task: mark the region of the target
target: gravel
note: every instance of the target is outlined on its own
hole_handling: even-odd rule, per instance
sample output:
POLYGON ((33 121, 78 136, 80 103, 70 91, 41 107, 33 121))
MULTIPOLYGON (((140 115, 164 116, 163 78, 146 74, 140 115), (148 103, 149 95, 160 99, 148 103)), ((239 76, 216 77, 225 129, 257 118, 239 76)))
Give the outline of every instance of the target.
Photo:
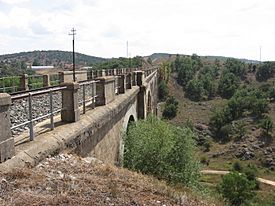
MULTIPOLYGON (((11 125, 14 126, 18 125, 27 121, 28 121, 29 111, 29 107, 28 98, 24 98, 22 99, 14 100, 11 106, 10 113, 11 125)), ((34 96, 32 99, 32 113, 33 113, 32 117, 33 119, 50 113, 50 99, 49 94, 44 94, 42 95, 34 96)), ((53 107, 54 111, 61 109, 62 105, 62 102, 61 98, 62 98, 61 92, 54 92, 53 95, 53 107)), ((28 125, 26 125, 13 129, 12 131, 12 135, 15 136, 21 134, 23 131, 28 130, 28 125)), ((34 122, 34 125, 46 119, 48 118, 44 118, 34 122)))

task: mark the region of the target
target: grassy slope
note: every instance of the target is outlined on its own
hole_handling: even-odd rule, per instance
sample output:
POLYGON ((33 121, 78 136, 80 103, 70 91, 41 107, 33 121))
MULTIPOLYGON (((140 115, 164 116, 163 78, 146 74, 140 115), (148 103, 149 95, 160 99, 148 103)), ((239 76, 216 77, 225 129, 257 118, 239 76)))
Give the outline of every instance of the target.
MULTIPOLYGON (((168 84, 170 96, 171 95, 175 96, 179 101, 179 108, 177 116, 170 122, 177 125, 183 125, 189 118, 195 124, 197 123, 208 124, 211 117, 215 108, 221 108, 226 104, 227 100, 219 98, 212 100, 200 102, 194 102, 184 97, 184 92, 181 86, 176 83, 175 74, 170 79, 168 84)), ((212 144, 211 151, 207 153, 200 150, 198 152, 201 157, 204 156, 210 158, 210 165, 206 168, 213 169, 219 169, 223 170, 232 168, 232 163, 236 160, 231 156, 224 156, 216 158, 211 158, 211 154, 215 153, 219 151, 222 151, 230 147, 233 142, 229 142, 228 144, 220 144, 212 140, 212 144)), ((275 171, 266 171, 268 170, 259 166, 260 164, 256 158, 256 160, 246 161, 246 163, 250 162, 258 165, 261 169, 261 176, 262 176, 268 179, 275 180, 275 171)), ((275 105, 273 102, 270 106, 270 115, 275 123, 275 105)), ((248 125, 247 129, 247 133, 250 133, 252 135, 257 135, 259 132, 259 130, 252 131, 252 127, 255 127, 255 125, 248 125)), ((275 145, 275 141, 273 141, 270 146, 275 145)), ((275 134, 273 130, 273 137, 275 134)), ((269 81, 272 82, 272 80, 269 81)))
MULTIPOLYGON (((221 108, 226 104, 227 100, 219 98, 212 100, 200 102, 194 102, 184 97, 184 92, 181 86, 177 84, 175 73, 169 80, 168 86, 169 90, 169 94, 174 96, 178 99, 179 103, 179 109, 176 117, 170 121, 172 123, 181 126, 189 119, 195 124, 197 123, 208 124, 211 117, 215 108, 221 108)), ((236 159, 229 155, 224 155, 217 158, 211 158, 211 154, 221 151, 223 151, 230 147, 232 142, 225 144, 221 144, 211 140, 212 146, 209 152, 204 152, 198 147, 198 157, 206 157, 210 160, 210 164, 208 166, 204 166, 204 169, 232 170, 232 164, 236 159)), ((260 176, 267 179, 275 180, 275 171, 271 171, 267 169, 260 166, 258 160, 251 160, 249 161, 245 161, 245 164, 251 163, 253 164, 257 164, 260 169, 260 176)), ((216 184, 221 180, 221 175, 205 175, 202 177, 202 181, 210 188, 214 189, 216 184)), ((261 190, 257 191, 260 198, 264 199, 275 193, 275 188, 267 185, 261 184, 261 190)), ((271 106, 270 115, 275 123, 275 105, 274 103, 269 106, 271 106)), ((248 132, 252 132, 251 127, 248 127, 248 132)), ((275 145, 275 141, 273 141, 272 145, 275 145)), ((273 137, 275 134, 275 132, 273 132, 273 137)), ((268 80, 271 82, 273 80, 268 80)))
POLYGON ((146 176, 124 169, 100 163, 98 160, 91 160, 89 157, 84 159, 73 155, 62 154, 51 158, 48 158, 43 162, 39 164, 36 168, 30 169, 16 170, 4 174, 0 172, 0 195, 1 193, 0 205, 56 205, 126 205, 178 205, 197 206, 210 205, 206 201, 196 195, 185 189, 180 189, 176 190, 162 182, 151 177, 146 176))

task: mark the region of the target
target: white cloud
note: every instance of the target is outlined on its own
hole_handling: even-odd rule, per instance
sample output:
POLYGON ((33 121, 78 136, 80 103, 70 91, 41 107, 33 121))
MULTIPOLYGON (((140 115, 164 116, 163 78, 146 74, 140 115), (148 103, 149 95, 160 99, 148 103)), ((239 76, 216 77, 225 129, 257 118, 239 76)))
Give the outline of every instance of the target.
POLYGON ((92 55, 108 57, 116 56, 126 56, 126 41, 129 40, 129 49, 132 55, 147 55, 154 52, 184 53, 189 54, 196 53, 200 55, 221 55, 259 59, 259 45, 263 48, 263 59, 275 60, 274 41, 275 29, 272 25, 272 21, 275 17, 275 2, 271 0, 262 1, 258 0, 211 0, 207 1, 201 0, 118 0, 66 0, 62 1, 50 0, 46 1, 38 0, 0 0, 0 3, 15 4, 0 11, 0 21, 1 35, 5 42, 0 42, 0 53, 28 50, 43 49, 56 49, 71 50, 71 37, 67 35, 72 27, 77 28, 76 45, 76 51, 92 55))
POLYGON ((0 0, 0 2, 2 2, 8 4, 19 4, 22 3, 31 1, 29 0, 0 0))

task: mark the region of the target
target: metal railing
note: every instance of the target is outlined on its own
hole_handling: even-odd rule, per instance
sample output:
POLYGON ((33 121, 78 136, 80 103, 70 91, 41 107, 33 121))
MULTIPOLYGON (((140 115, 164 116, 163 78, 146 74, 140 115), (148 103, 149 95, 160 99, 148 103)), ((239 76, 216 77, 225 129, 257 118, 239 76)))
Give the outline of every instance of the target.
POLYGON ((30 75, 32 76, 28 76, 28 85, 29 89, 32 89, 43 88, 44 84, 43 86, 43 75, 30 75))
POLYGON ((50 117, 50 127, 52 131, 54 128, 54 115, 62 110, 63 109, 54 110, 53 105, 53 92, 61 91, 64 89, 66 89, 66 87, 54 87, 56 88, 52 88, 44 90, 39 91, 29 92, 21 94, 12 95, 11 98, 13 103, 16 100, 26 98, 28 99, 28 120, 22 123, 15 125, 11 127, 11 130, 27 125, 28 125, 30 138, 30 142, 34 140, 34 122, 45 118, 50 117), (35 118, 33 118, 33 102, 32 98, 35 96, 45 94, 49 93, 49 109, 50 109, 48 114, 42 115, 35 118))
POLYGON ((50 85, 53 86, 60 85, 60 78, 59 74, 51 74, 49 75, 50 79, 50 85))
POLYGON ((19 90, 20 80, 20 76, 10 76, 8 77, 4 77, 0 78, 0 93, 10 93, 15 92, 19 90))
POLYGON ((91 105, 93 109, 95 106, 95 100, 97 96, 96 93, 96 83, 100 81, 95 81, 94 80, 90 81, 82 82, 79 84, 81 89, 82 86, 82 90, 79 91, 82 92, 82 97, 80 101, 78 103, 83 106, 83 114, 87 113, 86 112, 86 107, 87 107, 91 105), (90 92, 87 92, 87 87, 91 87, 88 91, 90 92))

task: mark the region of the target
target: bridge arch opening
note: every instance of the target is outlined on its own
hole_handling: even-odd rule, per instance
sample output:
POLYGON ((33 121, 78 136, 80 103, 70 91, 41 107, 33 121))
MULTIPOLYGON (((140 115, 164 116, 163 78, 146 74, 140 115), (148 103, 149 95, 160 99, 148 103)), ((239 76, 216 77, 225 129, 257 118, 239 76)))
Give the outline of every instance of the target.
POLYGON ((117 162, 118 162, 118 166, 123 166, 123 159, 125 147, 125 138, 127 138, 127 134, 128 136, 130 126, 135 123, 136 119, 135 119, 134 115, 130 115, 127 122, 126 126, 126 130, 124 130, 124 134, 122 136, 120 143, 119 151, 117 152, 119 152, 117 162))

